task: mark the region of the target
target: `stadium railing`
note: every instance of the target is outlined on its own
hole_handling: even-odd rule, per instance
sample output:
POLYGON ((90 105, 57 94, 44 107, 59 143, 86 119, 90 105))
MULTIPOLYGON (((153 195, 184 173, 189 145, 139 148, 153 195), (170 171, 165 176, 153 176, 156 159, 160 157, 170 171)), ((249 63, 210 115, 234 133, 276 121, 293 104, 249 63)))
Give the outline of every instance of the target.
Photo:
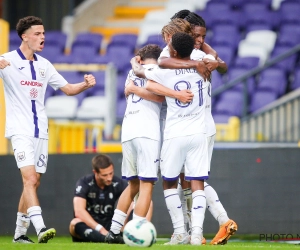
POLYGON ((217 88, 212 93, 212 97, 214 97, 233 87, 242 82, 244 85, 243 91, 244 95, 243 114, 241 118, 239 131, 240 135, 237 139, 237 141, 254 141, 277 142, 298 142, 300 134, 300 91, 294 91, 284 96, 275 102, 252 114, 247 113, 248 102, 247 83, 247 79, 260 73, 264 70, 289 57, 299 52, 300 50, 300 44, 297 45, 286 52, 279 55, 267 62, 263 66, 259 66, 217 88))

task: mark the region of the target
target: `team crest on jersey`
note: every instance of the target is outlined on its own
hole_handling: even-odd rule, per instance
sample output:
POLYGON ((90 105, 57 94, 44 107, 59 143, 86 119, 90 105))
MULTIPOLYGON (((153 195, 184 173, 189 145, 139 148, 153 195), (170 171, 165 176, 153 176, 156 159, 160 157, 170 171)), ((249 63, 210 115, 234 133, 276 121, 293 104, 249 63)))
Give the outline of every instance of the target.
POLYGON ((113 199, 113 193, 109 193, 109 198, 112 199, 113 199))
POLYGON ((39 73, 41 78, 45 78, 46 77, 45 70, 46 69, 39 69, 39 73))
POLYGON ((76 189, 76 193, 80 193, 80 192, 82 188, 82 186, 78 186, 76 189))
POLYGON ((17 159, 20 163, 20 161, 24 161, 26 159, 24 150, 23 152, 19 152, 17 155, 17 159))

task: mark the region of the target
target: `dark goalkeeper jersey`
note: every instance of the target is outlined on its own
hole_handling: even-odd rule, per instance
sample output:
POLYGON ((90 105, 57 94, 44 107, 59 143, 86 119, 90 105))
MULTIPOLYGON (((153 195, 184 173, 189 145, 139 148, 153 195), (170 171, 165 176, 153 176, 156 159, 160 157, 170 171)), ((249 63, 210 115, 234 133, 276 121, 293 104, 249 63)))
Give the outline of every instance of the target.
POLYGON ((100 189, 97 185, 95 181, 94 174, 90 174, 82 177, 77 181, 76 186, 75 193, 75 197, 80 197, 86 199, 87 203, 86 209, 96 222, 100 223, 107 230, 111 229, 110 228, 116 202, 125 188, 127 187, 127 182, 115 176, 113 178, 111 186, 105 186, 105 189, 100 189))

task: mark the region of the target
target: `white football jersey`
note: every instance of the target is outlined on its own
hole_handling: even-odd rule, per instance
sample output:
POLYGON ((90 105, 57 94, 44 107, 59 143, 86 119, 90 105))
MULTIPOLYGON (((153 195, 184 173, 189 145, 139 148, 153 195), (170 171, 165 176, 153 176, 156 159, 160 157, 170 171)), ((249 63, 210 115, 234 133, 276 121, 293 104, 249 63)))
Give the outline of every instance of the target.
MULTIPOLYGON (((216 129, 213 117, 211 111, 212 107, 211 98, 211 93, 212 87, 210 81, 207 89, 208 93, 208 96, 206 104, 206 120, 207 132, 207 136, 211 136, 215 134, 216 133, 216 129)), ((194 49, 191 54, 190 58, 193 60, 201 60, 205 57, 206 53, 200 50, 196 49, 194 49)), ((168 46, 165 46, 160 55, 160 58, 165 57, 170 57, 168 46)))
POLYGON ((38 138, 48 139, 48 120, 45 111, 44 100, 47 84, 49 84, 56 90, 66 85, 67 81, 59 74, 51 63, 46 59, 34 53, 34 61, 27 60, 20 49, 3 54, 2 57, 11 63, 10 65, 0 71, 0 78, 2 78, 4 82, 4 88, 6 108, 6 124, 5 137, 9 138, 14 135, 25 135, 38 138))
MULTIPOLYGON (((159 124, 160 115, 161 103, 146 100, 136 95, 132 94, 128 96, 126 109, 122 125, 122 129, 121 140, 123 142, 136 138, 141 137, 149 138, 155 140, 160 141, 160 122, 159 124)), ((148 80, 141 78, 137 77, 132 70, 130 70, 126 81, 125 85, 128 84, 130 78, 137 86, 145 88, 146 82, 148 80)), ((150 71, 155 69, 153 68, 158 68, 158 66, 154 64, 148 64, 143 66, 150 71)))
POLYGON ((167 105, 167 112, 166 123, 164 133, 164 140, 172 138, 202 133, 206 133, 205 116, 205 105, 207 97, 207 85, 195 69, 162 69, 158 68, 153 70, 145 70, 145 75, 147 79, 153 80, 171 89, 178 91, 185 89, 189 89, 194 93, 194 97, 192 103, 182 103, 177 99, 166 97, 167 105))

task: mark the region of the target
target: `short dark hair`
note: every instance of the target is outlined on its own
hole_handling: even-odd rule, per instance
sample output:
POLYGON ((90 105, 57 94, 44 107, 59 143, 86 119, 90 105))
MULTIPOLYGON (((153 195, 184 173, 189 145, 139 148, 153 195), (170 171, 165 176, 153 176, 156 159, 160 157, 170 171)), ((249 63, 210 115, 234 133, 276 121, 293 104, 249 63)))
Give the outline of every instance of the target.
POLYGON ((98 154, 92 158, 92 166, 93 170, 95 170, 98 174, 100 171, 100 169, 104 169, 109 167, 109 166, 113 165, 113 163, 110 157, 106 155, 102 154, 98 154))
POLYGON ((174 14, 171 18, 171 20, 175 19, 176 18, 184 19, 192 12, 186 9, 183 10, 181 10, 174 14))
POLYGON ((42 19, 38 17, 32 16, 27 16, 19 20, 16 26, 16 30, 18 34, 22 41, 22 34, 32 26, 35 25, 43 25, 42 19))
POLYGON ((140 48, 136 54, 136 55, 141 57, 141 60, 149 59, 153 59, 157 60, 159 57, 162 50, 158 45, 154 44, 149 44, 145 46, 141 48, 140 48))
POLYGON ((187 34, 182 32, 177 32, 179 33, 175 33, 172 37, 171 43, 174 50, 176 50, 180 57, 183 58, 190 56, 194 48, 194 41, 193 37, 187 34))

